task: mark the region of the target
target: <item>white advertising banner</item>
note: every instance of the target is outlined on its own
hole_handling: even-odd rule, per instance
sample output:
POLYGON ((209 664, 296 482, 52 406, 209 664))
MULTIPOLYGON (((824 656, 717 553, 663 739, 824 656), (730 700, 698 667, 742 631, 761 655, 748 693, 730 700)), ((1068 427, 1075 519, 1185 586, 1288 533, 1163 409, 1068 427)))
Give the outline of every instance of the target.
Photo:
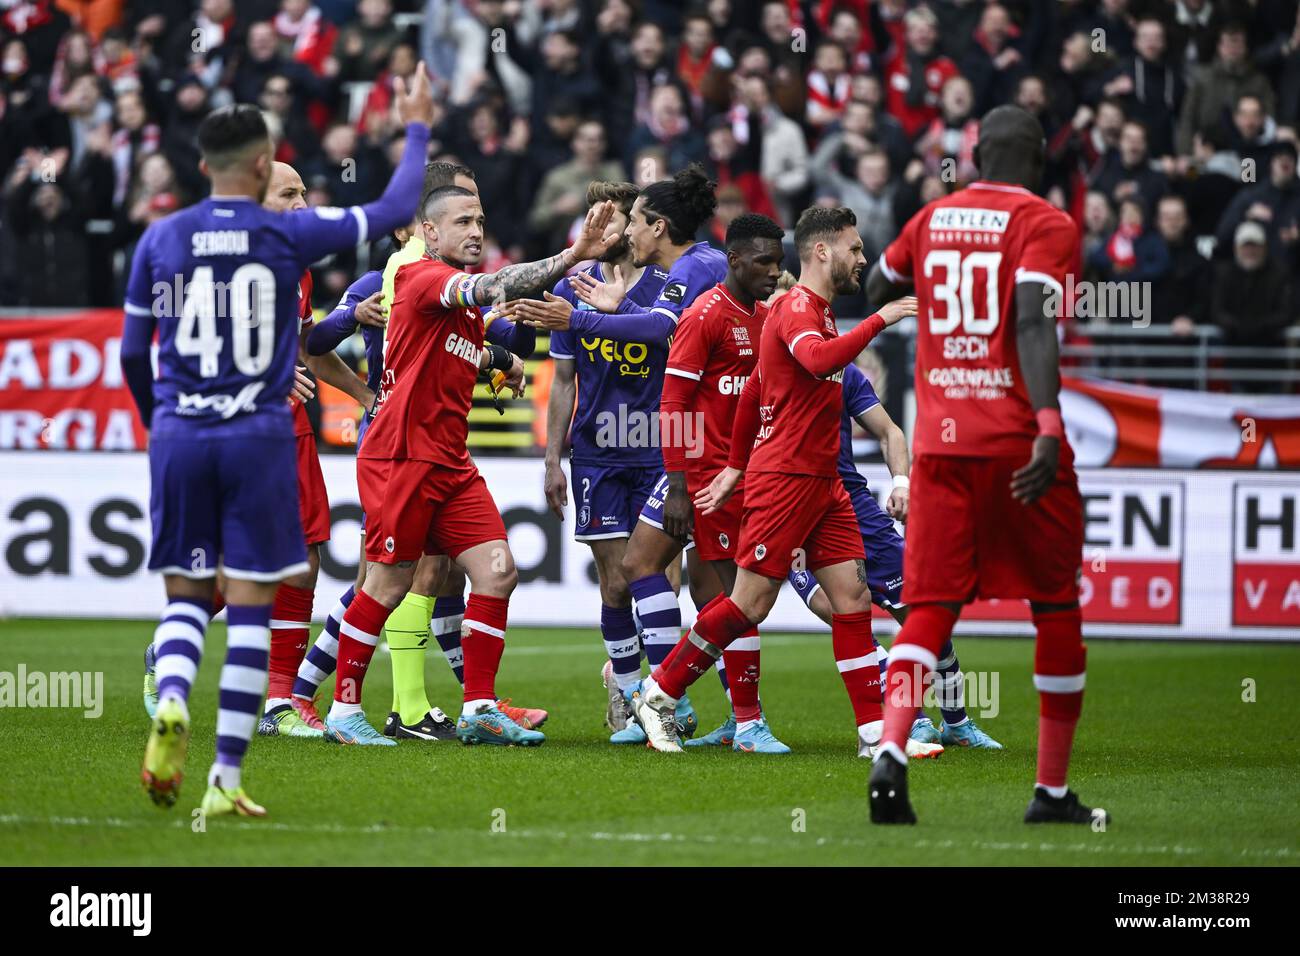
MULTIPOLYGON (((1081 594, 1086 632, 1097 636, 1300 640, 1300 473, 1106 469, 1081 470, 1086 522, 1081 594)), ((0 452, 0 615, 96 618, 151 618, 163 604, 161 579, 145 570, 149 538, 147 458, 142 453, 0 452)), ((510 622, 520 625, 596 627, 600 605, 589 548, 572 540, 572 509, 562 525, 545 507, 540 459, 484 459, 478 463, 503 514, 520 574, 520 585, 511 602, 510 622)), ((352 579, 358 558, 359 509, 353 458, 329 454, 321 459, 332 505, 333 537, 325 552, 315 608, 320 620, 352 579)), ((1000 634, 1030 632, 1027 610, 1021 602, 976 603, 963 615, 962 632, 1000 634)), ((769 630, 820 630, 821 626, 786 587, 768 624, 769 630)), ((875 487, 888 488, 887 474, 880 465, 862 468, 875 487)), ((688 598, 682 602, 687 623, 695 613, 688 598)), ((881 617, 881 632, 893 631, 892 619, 881 617)))

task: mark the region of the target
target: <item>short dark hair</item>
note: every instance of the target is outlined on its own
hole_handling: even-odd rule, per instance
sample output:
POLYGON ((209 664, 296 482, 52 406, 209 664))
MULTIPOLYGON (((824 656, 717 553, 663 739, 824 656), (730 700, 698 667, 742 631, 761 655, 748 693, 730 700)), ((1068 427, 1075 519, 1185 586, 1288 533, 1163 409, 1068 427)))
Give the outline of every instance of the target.
POLYGON ((438 161, 426 163, 423 183, 421 209, 432 192, 441 188, 455 185, 456 176, 462 176, 475 182, 475 173, 468 167, 454 162, 438 161))
POLYGON ((473 192, 460 186, 448 185, 435 188, 426 195, 422 203, 421 212, 423 219, 435 222, 441 206, 446 200, 456 197, 464 197, 477 198, 473 192))
POLYGON ((725 237, 725 247, 730 250, 735 245, 758 239, 768 239, 780 242, 784 239, 784 230, 774 221, 768 217, 757 213, 745 213, 732 220, 727 229, 725 237))
POLYGON ((812 206, 802 212, 797 221, 794 234, 796 248, 801 257, 807 253, 816 242, 830 239, 845 228, 856 228, 857 222, 854 212, 846 207, 834 207, 812 206))
POLYGON ((629 182, 603 181, 594 181, 589 184, 586 193, 586 202, 589 208, 603 201, 612 201, 625 216, 630 215, 631 208, 640 192, 637 186, 629 182))
POLYGON ((669 236, 674 245, 682 245, 692 240, 701 227, 713 214, 717 206, 716 183, 710 180, 700 164, 693 163, 669 180, 650 184, 642 190, 643 208, 647 221, 662 219, 667 222, 669 236))
POLYGON ((252 104, 232 104, 213 111, 204 118, 198 127, 197 138, 201 153, 209 167, 219 169, 228 167, 239 153, 255 143, 269 143, 269 131, 261 110, 252 104))

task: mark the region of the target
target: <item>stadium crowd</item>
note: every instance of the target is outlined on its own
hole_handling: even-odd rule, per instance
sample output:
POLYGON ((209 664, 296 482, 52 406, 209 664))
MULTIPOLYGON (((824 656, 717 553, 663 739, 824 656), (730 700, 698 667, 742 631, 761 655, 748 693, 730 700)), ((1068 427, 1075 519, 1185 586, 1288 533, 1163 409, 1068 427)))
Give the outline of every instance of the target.
MULTIPOLYGON (((791 230, 796 212, 812 202, 852 207, 870 260, 922 204, 971 180, 977 118, 996 104, 1015 102, 1039 117, 1048 137, 1047 199, 1074 215, 1084 238, 1083 279, 1152 282, 1152 320, 1185 335, 1202 322, 1219 326, 1228 344, 1277 345, 1300 308, 1300 193, 1295 150, 1300 112, 1300 17, 1297 0, 714 0, 698 4, 644 0, 0 0, 0 162, 4 221, 0 305, 119 306, 130 252, 147 224, 205 195, 194 133, 208 111, 227 102, 258 102, 270 118, 278 158, 301 170, 313 204, 351 205, 376 198, 401 152, 403 131, 390 110, 394 78, 409 77, 422 59, 435 79, 439 103, 429 158, 454 158, 474 168, 489 220, 488 270, 553 249, 585 211, 585 188, 592 179, 629 179, 643 186, 700 160, 718 184, 718 213, 700 237, 719 243, 729 222, 744 211, 764 212, 791 230)), ((315 304, 329 307, 365 265, 344 254, 316 266, 315 304)))

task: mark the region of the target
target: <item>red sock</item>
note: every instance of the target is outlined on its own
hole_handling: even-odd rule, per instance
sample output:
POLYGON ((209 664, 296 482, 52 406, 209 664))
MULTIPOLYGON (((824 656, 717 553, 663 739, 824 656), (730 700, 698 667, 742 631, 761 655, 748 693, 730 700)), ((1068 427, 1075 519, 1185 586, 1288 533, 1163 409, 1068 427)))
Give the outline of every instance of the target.
POLYGON ((1037 784, 1049 787, 1065 787, 1074 736, 1081 711, 1086 667, 1086 647, 1082 644, 1080 608, 1075 607, 1067 610, 1033 615, 1037 631, 1034 682, 1040 696, 1037 784))
POLYGON ((847 614, 834 614, 832 618, 832 647, 837 666, 852 705, 857 726, 882 719, 882 693, 879 666, 871 629, 871 614, 869 610, 847 614))
POLYGON ((310 635, 310 625, 314 596, 314 591, 281 583, 276 592, 271 615, 271 639, 267 699, 290 698, 298 668, 306 652, 310 635))
POLYGON ((723 598, 699 615, 693 627, 678 645, 672 657, 656 668, 652 676, 661 689, 671 697, 680 698, 690 684, 710 670, 724 649, 737 637, 753 626, 743 612, 728 598, 723 598))
POLYGON ((725 649, 723 656, 729 687, 731 692, 732 708, 737 722, 757 720, 762 716, 759 695, 760 661, 760 641, 758 629, 751 626, 725 649))
MULTIPOLYGON (((662 669, 667 670, 679 650, 687 640, 686 635, 683 635, 682 639, 674 646, 660 663, 662 669)), ((702 607, 697 610, 697 620, 704 613, 717 604, 727 596, 723 593, 719 593, 702 607)))
POLYGON ((383 627, 391 611, 365 592, 361 591, 356 594, 344 615, 340 626, 337 675, 334 700, 344 704, 360 704, 365 676, 383 627))
POLYGON ((463 655, 464 702, 488 699, 496 701, 495 679, 504 649, 504 639, 507 622, 508 603, 506 599, 482 595, 470 592, 461 628, 461 643, 463 655))
POLYGON ((958 616, 938 604, 921 604, 912 607, 894 644, 890 650, 886 692, 884 696, 884 730, 882 742, 891 742, 903 752, 918 708, 921 704, 926 681, 937 665, 937 653, 950 636, 958 616))

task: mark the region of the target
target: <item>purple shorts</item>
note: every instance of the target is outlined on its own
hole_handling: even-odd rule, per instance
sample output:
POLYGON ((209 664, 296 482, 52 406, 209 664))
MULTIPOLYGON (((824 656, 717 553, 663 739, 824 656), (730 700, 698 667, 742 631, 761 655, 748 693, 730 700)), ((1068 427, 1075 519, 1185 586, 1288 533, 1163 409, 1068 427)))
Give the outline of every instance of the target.
POLYGON ((213 578, 219 568, 230 578, 271 582, 308 570, 298 499, 296 439, 287 430, 285 435, 213 439, 202 436, 154 435, 150 442, 152 544, 149 569, 196 579, 213 578))

